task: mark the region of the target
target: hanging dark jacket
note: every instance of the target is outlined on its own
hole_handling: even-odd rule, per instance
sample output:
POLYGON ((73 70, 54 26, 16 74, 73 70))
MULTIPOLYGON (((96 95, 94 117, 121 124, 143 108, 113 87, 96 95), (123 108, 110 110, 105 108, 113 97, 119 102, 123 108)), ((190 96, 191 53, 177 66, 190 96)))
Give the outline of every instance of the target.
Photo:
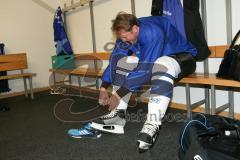
POLYGON ((187 39, 195 46, 198 52, 197 59, 199 61, 201 61, 207 58, 211 53, 209 49, 206 41, 205 38, 204 30, 199 11, 199 0, 183 0, 184 16, 185 31, 187 39))
MULTIPOLYGON (((205 39, 204 30, 199 11, 199 0, 183 0, 183 9, 184 19, 183 21, 185 30, 186 38, 197 48, 198 54, 195 58, 199 61, 201 61, 205 59, 210 55, 210 51, 208 47, 207 43, 205 39)), ((163 6, 164 0, 153 0, 152 3, 152 7, 151 14, 155 16, 163 15, 162 14, 164 9, 163 6)), ((174 11, 171 11, 172 16, 176 19, 179 15, 173 10, 174 11)))
MULTIPOLYGON (((6 92, 10 91, 8 83, 8 80, 0 80, 0 93, 5 92, 6 92)), ((3 55, 4 53, 4 44, 2 43, 0 43, 0 55, 3 55)), ((6 71, 2 71, 1 73, 0 71, 0 76, 4 76, 7 75, 6 71)))
POLYGON ((152 16, 161 16, 163 13, 163 0, 152 0, 152 4, 151 13, 152 16))

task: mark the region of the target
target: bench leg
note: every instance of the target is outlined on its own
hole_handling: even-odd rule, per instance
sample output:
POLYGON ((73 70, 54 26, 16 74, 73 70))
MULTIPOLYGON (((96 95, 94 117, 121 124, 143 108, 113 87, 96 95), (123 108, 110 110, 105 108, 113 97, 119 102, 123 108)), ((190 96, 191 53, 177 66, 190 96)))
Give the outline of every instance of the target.
POLYGON ((232 89, 231 88, 228 92, 229 100, 229 116, 230 118, 234 118, 234 93, 232 89))
POLYGON ((71 86, 72 82, 72 77, 69 73, 69 83, 71 86))
POLYGON ((207 88, 204 89, 205 95, 205 112, 206 114, 210 114, 210 102, 209 99, 210 101, 209 93, 209 89, 207 88))
POLYGON ((55 72, 51 72, 53 73, 53 80, 54 90, 56 87, 56 77, 55 72))
POLYGON ((78 76, 78 80, 79 88, 80 97, 82 97, 82 93, 81 84, 81 78, 82 77, 78 76))
POLYGON ((96 89, 98 90, 100 88, 99 85, 99 78, 97 78, 96 81, 96 89))
POLYGON ((31 99, 34 99, 33 91, 32 82, 32 78, 30 76, 29 81, 30 91, 31 95, 31 99))
POLYGON ((211 85, 211 114, 214 115, 216 114, 216 99, 215 90, 215 86, 213 85, 211 85))
POLYGON ((187 114, 187 118, 190 119, 192 118, 191 101, 190 98, 190 88, 189 84, 187 84, 185 85, 186 95, 186 100, 187 114))
POLYGON ((23 78, 24 83, 25 97, 28 98, 28 92, 27 85, 26 78, 23 78))

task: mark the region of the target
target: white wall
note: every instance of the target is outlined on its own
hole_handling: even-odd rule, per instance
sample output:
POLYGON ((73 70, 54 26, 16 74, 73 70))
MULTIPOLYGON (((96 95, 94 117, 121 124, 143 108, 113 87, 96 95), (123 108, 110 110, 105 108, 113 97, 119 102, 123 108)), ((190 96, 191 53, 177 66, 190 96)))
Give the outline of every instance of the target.
MULTIPOLYGON (((57 5, 57 1, 37 0, 0 0, 0 18, 1 22, 0 29, 0 41, 4 43, 6 47, 5 50, 6 53, 13 53, 26 52, 27 54, 29 68, 28 71, 37 73, 37 77, 33 77, 33 84, 35 88, 43 87, 48 86, 49 73, 48 69, 49 69, 51 65, 51 61, 50 56, 55 54, 55 50, 53 40, 53 31, 52 27, 54 12, 57 5)), ((23 91, 23 80, 12 80, 9 81, 12 92, 23 91)))
MULTIPOLYGON (((62 7, 64 3, 70 4, 70 0, 54 0, 50 1, 44 0, 0 0, 0 17, 1 21, 0 32, 1 41, 6 44, 6 52, 18 52, 25 51, 28 53, 29 65, 30 71, 36 72, 38 74, 34 81, 34 85, 38 87, 43 87, 48 85, 49 74, 48 70, 51 66, 50 56, 54 54, 55 50, 53 40, 53 32, 52 27, 53 13, 50 11, 52 7, 54 10, 60 3, 62 7)), ((113 42, 114 40, 110 29, 111 25, 111 21, 119 11, 131 12, 131 0, 96 0, 94 3, 94 13, 97 47, 97 51, 104 51, 104 45, 108 42, 113 42)), ((91 26, 89 8, 87 4, 86 6, 78 8, 71 12, 67 13, 67 30, 73 49, 76 53, 83 52, 92 52, 91 26)), ((209 45, 219 45, 226 44, 226 27, 225 4, 225 0, 212 0, 207 2, 207 23, 208 35, 207 39, 209 45)), ((150 15, 152 0, 135 0, 137 17, 146 16, 150 15)), ((233 33, 233 35, 240 29, 240 23, 238 15, 240 15, 238 8, 240 5, 240 0, 232 0, 233 33)), ((175 87, 173 101, 180 103, 185 103, 185 91, 183 87, 175 87)), ((191 89, 192 95, 192 102, 199 100, 203 97, 204 89, 191 89)), ((214 73, 217 72, 221 59, 212 59, 209 63, 210 72, 214 73)), ((219 105, 226 102, 226 92, 217 92, 217 105, 219 105)), ((22 90, 22 82, 15 83, 16 81, 10 83, 13 90, 22 90)), ((235 107, 237 112, 240 112, 240 108, 237 107, 240 102, 239 97, 239 93, 235 93, 235 107)), ((203 70, 203 65, 201 62, 197 64, 197 71, 202 72, 203 70)))

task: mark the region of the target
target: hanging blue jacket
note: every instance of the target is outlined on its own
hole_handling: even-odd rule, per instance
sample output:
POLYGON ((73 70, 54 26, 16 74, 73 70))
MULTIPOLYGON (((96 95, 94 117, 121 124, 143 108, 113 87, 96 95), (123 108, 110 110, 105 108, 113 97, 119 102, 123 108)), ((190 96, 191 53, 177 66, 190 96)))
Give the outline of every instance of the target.
POLYGON ((115 47, 111 55, 109 65, 105 70, 101 79, 105 83, 113 83, 112 72, 114 61, 113 57, 119 54, 129 56, 135 54, 139 59, 139 64, 136 69, 129 73, 122 87, 123 87, 131 91, 133 91, 137 88, 151 79, 151 73, 152 67, 154 63, 159 57, 171 55, 178 54, 182 52, 186 52, 191 53, 194 57, 198 53, 191 43, 184 38, 170 22, 167 18, 158 16, 152 16, 148 17, 139 18, 140 27, 137 41, 134 45, 124 42, 119 39, 117 39, 115 47))
POLYGON ((64 25, 62 17, 62 12, 60 7, 59 6, 55 13, 54 18, 53 26, 54 30, 54 40, 56 43, 56 54, 59 55, 69 55, 73 54, 73 52, 69 41, 67 35, 65 31, 64 25))
POLYGON ((180 0, 164 0, 163 3, 163 16, 169 19, 172 25, 174 25, 180 33, 180 34, 186 38, 186 35, 184 25, 184 17, 183 8, 180 0))

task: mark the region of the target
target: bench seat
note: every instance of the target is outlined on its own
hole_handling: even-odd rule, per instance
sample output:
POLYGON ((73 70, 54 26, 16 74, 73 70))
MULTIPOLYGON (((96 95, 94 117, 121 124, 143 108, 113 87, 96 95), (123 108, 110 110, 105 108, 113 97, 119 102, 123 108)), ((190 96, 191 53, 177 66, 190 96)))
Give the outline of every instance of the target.
POLYGON ((3 76, 0 76, 0 80, 11 79, 12 79, 27 78, 32 77, 37 75, 34 73, 24 73, 22 74, 15 74, 3 76))
POLYGON ((207 74, 199 73, 195 73, 186 77, 185 77, 178 82, 181 83, 195 84, 210 85, 221 86, 228 87, 240 87, 240 83, 239 81, 224 79, 216 77, 216 74, 207 74))

